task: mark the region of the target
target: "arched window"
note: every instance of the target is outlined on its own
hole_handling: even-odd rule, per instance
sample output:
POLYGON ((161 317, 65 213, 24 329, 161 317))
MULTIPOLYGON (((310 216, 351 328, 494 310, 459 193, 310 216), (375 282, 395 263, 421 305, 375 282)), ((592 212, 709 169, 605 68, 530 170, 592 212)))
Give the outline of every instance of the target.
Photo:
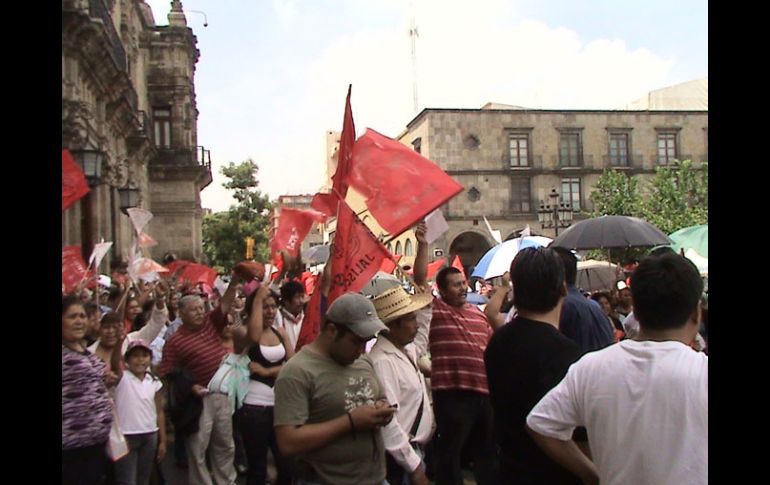
POLYGON ((392 245, 391 243, 388 243, 387 246, 388 251, 392 253, 393 250, 392 245))
POLYGON ((405 256, 413 256, 413 245, 411 239, 407 239, 405 244, 404 251, 405 256))
POLYGON ((402 253, 402 246, 400 241, 399 240, 396 244, 395 249, 395 254, 397 255, 401 255, 402 253))

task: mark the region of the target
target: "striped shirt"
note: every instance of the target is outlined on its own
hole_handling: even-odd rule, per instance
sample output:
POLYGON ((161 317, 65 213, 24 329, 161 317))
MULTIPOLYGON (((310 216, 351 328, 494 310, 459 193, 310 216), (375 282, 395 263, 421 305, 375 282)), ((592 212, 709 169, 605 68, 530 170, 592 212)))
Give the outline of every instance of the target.
POLYGON ((465 304, 461 307, 452 307, 436 297, 433 302, 433 313, 429 335, 429 344, 432 366, 431 386, 433 390, 463 389, 489 395, 484 360, 484 352, 493 332, 485 316, 475 305, 465 304))
POLYGON ((196 384, 206 387, 219 367, 227 352, 221 342, 221 334, 228 321, 219 306, 206 316, 206 320, 200 330, 193 329, 186 325, 182 325, 164 345, 162 359, 158 374, 162 377, 176 369, 185 369, 193 375, 196 384))

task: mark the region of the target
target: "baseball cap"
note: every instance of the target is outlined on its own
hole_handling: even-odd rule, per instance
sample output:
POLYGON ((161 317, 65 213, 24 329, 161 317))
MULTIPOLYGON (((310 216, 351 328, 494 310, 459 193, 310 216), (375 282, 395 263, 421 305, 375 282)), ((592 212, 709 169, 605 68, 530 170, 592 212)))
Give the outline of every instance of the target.
POLYGON ((387 333, 388 329, 377 316, 377 312, 371 300, 360 294, 350 292, 342 295, 333 301, 327 310, 325 317, 329 321, 346 326, 354 333, 362 338, 370 338, 383 331, 387 333))
POLYGON ((145 341, 141 339, 130 341, 127 347, 126 351, 124 354, 124 359, 127 359, 132 351, 137 348, 143 348, 147 350, 152 354, 152 349, 145 341))

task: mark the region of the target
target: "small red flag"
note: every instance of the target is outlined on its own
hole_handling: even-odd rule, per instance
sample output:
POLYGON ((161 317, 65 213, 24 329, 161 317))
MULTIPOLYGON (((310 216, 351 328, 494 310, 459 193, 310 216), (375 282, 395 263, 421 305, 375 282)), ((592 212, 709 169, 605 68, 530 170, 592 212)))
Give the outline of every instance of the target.
POLYGON ((89 192, 89 188, 83 172, 80 167, 76 164, 69 151, 65 149, 62 152, 62 211, 64 211, 82 197, 89 192))
POLYGON ((451 266, 461 271, 467 283, 467 276, 465 273, 465 271, 461 261, 459 257, 459 255, 455 255, 455 257, 452 262, 451 266))
POLYGON ((299 255, 301 244, 311 229, 314 222, 322 222, 326 220, 326 215, 314 210, 307 210, 287 208, 281 208, 278 228, 274 237, 271 243, 271 248, 273 255, 273 260, 277 261, 277 254, 280 249, 285 249, 291 256, 295 257, 299 255))
POLYGON ((352 159, 355 140, 355 129, 350 101, 352 85, 349 85, 349 89, 347 95, 342 129, 338 152, 338 161, 337 168, 333 177, 333 193, 337 193, 340 199, 344 200, 347 193, 349 181, 348 181, 352 165, 352 159))
POLYGON ((177 280, 181 283, 188 281, 193 284, 202 283, 213 286, 218 274, 215 270, 205 265, 183 260, 176 260, 166 265, 170 275, 177 274, 177 280))
POLYGON ((396 267, 396 263, 398 263, 402 257, 402 255, 392 255, 393 257, 392 259, 388 258, 383 259, 380 269, 380 271, 390 274, 394 271, 396 267), (394 262, 395 259, 395 264, 394 262))
POLYGON ((80 246, 64 246, 62 249, 62 282, 66 293, 70 293, 74 291, 80 282, 84 279, 95 275, 94 270, 87 271, 87 267, 82 257, 80 246))
POLYGON ((350 185, 366 197, 366 205, 380 225, 392 235, 397 235, 414 225, 435 209, 463 190, 463 186, 459 184, 434 163, 397 141, 382 135, 371 129, 367 129, 366 133, 355 142, 353 153, 353 165, 350 178, 350 185))
POLYGON ((321 316, 321 302, 322 298, 320 285, 315 284, 315 290, 312 294, 311 298, 305 311, 302 326, 300 330, 295 347, 295 352, 298 352, 303 346, 313 342, 320 332, 321 316))
POLYGON ((371 232, 343 200, 340 204, 339 216, 337 220, 337 229, 334 237, 333 252, 331 256, 332 271, 329 301, 330 305, 339 296, 346 292, 358 292, 374 275, 379 269, 383 259, 388 257, 389 253, 387 249, 371 232))
POLYGON ((337 210, 337 201, 339 200, 337 196, 333 194, 321 193, 320 192, 315 194, 310 204, 312 208, 328 216, 336 216, 337 210))

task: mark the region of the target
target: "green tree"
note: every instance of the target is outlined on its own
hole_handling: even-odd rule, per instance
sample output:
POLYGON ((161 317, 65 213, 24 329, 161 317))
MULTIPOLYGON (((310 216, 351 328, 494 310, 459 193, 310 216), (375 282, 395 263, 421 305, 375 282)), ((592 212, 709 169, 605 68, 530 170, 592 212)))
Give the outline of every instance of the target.
POLYGON ((603 215, 622 215, 638 217, 643 213, 643 201, 640 192, 638 179, 631 177, 620 171, 612 169, 604 171, 590 196, 594 209, 590 216, 595 217, 603 215))
POLYGON ((683 228, 708 222, 708 163, 695 167, 690 160, 676 161, 670 166, 656 168, 656 174, 649 184, 649 195, 644 204, 643 218, 657 227, 667 234, 683 228))
POLYGON ((203 250, 212 265, 222 266, 228 273, 233 266, 245 258, 246 237, 254 238, 254 259, 265 261, 269 256, 268 237, 269 220, 267 214, 272 205, 267 196, 259 190, 257 178, 258 165, 249 159, 238 164, 232 162, 222 168, 221 173, 229 180, 222 186, 232 191, 237 204, 231 206, 228 211, 211 214, 204 217, 202 230, 203 234, 203 250))

